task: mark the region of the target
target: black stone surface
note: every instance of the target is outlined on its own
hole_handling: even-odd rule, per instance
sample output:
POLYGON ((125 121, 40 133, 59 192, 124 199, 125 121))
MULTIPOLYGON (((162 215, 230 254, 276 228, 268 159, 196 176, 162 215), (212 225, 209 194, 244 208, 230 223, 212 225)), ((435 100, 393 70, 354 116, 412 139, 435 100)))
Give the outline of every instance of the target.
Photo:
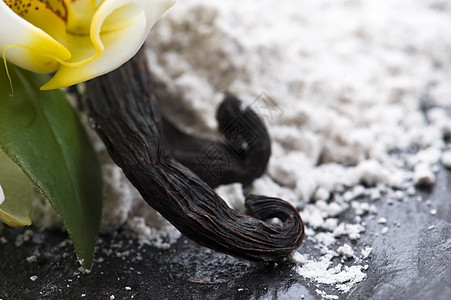
MULTIPOLYGON (((113 236, 102 236, 96 252, 96 262, 91 272, 86 274, 80 272, 72 247, 65 233, 52 231, 38 232, 33 228, 19 230, 4 228, 1 235, 8 241, 0 242, 0 299, 197 299, 321 299, 316 290, 320 289, 330 295, 340 295, 340 299, 451 299, 451 175, 449 170, 441 169, 437 177, 437 182, 432 190, 422 192, 422 201, 417 200, 417 195, 393 202, 382 199, 373 203, 378 207, 378 216, 368 215, 363 218, 366 223, 366 231, 354 246, 360 249, 369 244, 374 249, 368 260, 367 278, 346 294, 341 294, 331 286, 321 285, 301 277, 295 272, 293 263, 283 262, 276 264, 254 263, 221 254, 199 246, 186 239, 182 238, 168 250, 162 250, 147 246, 141 246, 135 241, 128 240, 119 232, 113 236), (14 241, 24 230, 34 230, 34 235, 20 247, 16 247, 14 241), (389 230, 386 234, 380 234, 381 226, 377 221, 380 216, 387 217, 389 230), (36 256, 36 261, 26 261, 29 256, 36 256), (435 215, 430 212, 434 207, 438 211, 435 215), (38 276, 32 281, 31 276, 38 276)), ((302 253, 314 253, 314 244, 307 239, 298 251, 302 253)), ((342 219, 354 217, 349 213, 343 213, 342 219)))

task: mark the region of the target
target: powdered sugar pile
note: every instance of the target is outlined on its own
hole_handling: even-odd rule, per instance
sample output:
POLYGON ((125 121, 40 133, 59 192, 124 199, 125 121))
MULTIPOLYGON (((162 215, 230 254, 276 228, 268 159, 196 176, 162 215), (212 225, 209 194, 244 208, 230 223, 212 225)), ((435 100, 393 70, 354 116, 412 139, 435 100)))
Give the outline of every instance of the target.
MULTIPOLYGON (((414 194, 416 185, 433 185, 438 164, 451 165, 451 145, 444 139, 451 136, 451 120, 445 109, 451 99, 451 36, 445 28, 451 28, 451 3, 447 1, 417 0, 395 0, 391 1, 351 0, 301 2, 297 0, 249 0, 231 1, 180 0, 154 29, 147 44, 149 59, 162 109, 176 124, 194 134, 217 138, 215 112, 224 91, 232 92, 254 108, 266 122, 273 141, 273 153, 266 173, 246 190, 239 184, 219 187, 218 192, 232 207, 242 210, 244 194, 254 193, 283 198, 301 209, 308 241, 313 242, 318 254, 295 253, 293 257, 300 275, 313 281, 335 287, 339 293, 347 292, 365 277, 366 261, 371 252, 371 246, 357 252, 354 244, 367 229, 360 216, 378 213, 372 202, 381 198, 398 199, 414 194), (339 217, 349 208, 355 216, 353 222, 342 222, 339 217), (429 109, 424 109, 425 99, 429 109)), ((102 156, 106 196, 102 227, 105 232, 124 226, 134 236, 147 243, 167 247, 180 236, 178 232, 145 204, 120 171, 104 154, 101 143, 97 149, 102 156)), ((318 294, 325 298, 337 298, 318 289, 318 294)))
MULTIPOLYGON (((360 218, 365 214, 377 214, 377 209, 371 202, 382 198, 400 200, 415 193, 415 185, 433 185, 440 160, 449 165, 449 147, 443 138, 451 136, 451 120, 445 109, 451 99, 449 80, 451 76, 451 36, 442 28, 451 28, 451 6, 445 1, 400 0, 387 2, 347 0, 330 2, 324 0, 309 2, 264 0, 257 2, 249 0, 217 2, 190 0, 181 2, 159 24, 149 40, 149 56, 152 70, 158 83, 161 105, 173 121, 195 133, 210 136, 216 136, 214 114, 224 91, 230 91, 246 101, 266 120, 273 142, 273 154, 266 174, 255 181, 251 188, 245 190, 238 184, 218 189, 219 193, 235 208, 241 209, 245 193, 255 193, 281 197, 302 208, 301 214, 307 227, 307 239, 314 242, 321 254, 303 254, 298 270, 299 274, 316 282, 334 286, 341 292, 347 292, 365 277, 366 261, 371 250, 371 246, 359 253, 353 250, 352 241, 358 241, 367 228, 360 218), (355 222, 345 223, 338 218, 349 208, 355 214, 355 222), (423 109, 425 99, 430 107, 427 111, 423 109), (333 263, 341 258, 345 263, 333 263)), ((336 296, 319 293, 322 297, 336 296)))

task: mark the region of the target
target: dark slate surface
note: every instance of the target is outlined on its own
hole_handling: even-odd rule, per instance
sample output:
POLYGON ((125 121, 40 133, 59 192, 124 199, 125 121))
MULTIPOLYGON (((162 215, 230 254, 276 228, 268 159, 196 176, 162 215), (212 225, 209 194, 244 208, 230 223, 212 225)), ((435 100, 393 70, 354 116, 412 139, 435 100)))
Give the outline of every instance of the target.
MULTIPOLYGON (((316 284, 299 276, 294 270, 294 265, 288 262, 276 264, 253 263, 227 256, 198 246, 183 237, 169 250, 161 250, 146 246, 139 246, 137 242, 126 240, 119 232, 114 236, 102 236, 96 254, 97 261, 89 274, 81 273, 70 243, 65 233, 51 231, 37 232, 19 248, 14 245, 17 235, 26 229, 17 230, 5 228, 2 234, 9 242, 0 244, 0 299, 114 299, 169 299, 319 299, 316 288, 334 295, 340 294, 330 286, 316 284), (36 261, 26 261, 29 256, 36 256, 36 261), (36 275, 37 279, 33 282, 30 277, 36 275)), ((367 229, 355 246, 371 245, 374 249, 368 260, 367 278, 348 293, 339 298, 348 299, 451 299, 451 172, 443 169, 438 174, 437 183, 432 190, 422 192, 423 201, 418 201, 415 196, 406 201, 392 202, 381 200, 374 202, 379 211, 378 216, 364 216, 367 229), (380 234, 381 225, 376 220, 381 216, 387 217, 389 230, 385 235, 380 234), (431 208, 437 208, 437 215, 430 214, 431 208)), ((299 251, 306 254, 313 250, 313 244, 307 239, 299 251)), ((342 218, 354 217, 344 213, 342 218)))

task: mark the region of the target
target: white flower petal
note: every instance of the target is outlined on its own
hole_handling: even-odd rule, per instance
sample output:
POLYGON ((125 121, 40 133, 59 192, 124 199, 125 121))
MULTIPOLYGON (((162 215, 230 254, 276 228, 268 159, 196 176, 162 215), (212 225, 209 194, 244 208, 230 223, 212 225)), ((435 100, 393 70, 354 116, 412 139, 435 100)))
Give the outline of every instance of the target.
POLYGON ((71 56, 70 52, 63 46, 46 33, 23 19, 14 12, 2 1, 0 1, 0 55, 9 61, 25 69, 35 72, 46 73, 55 71, 58 65, 55 59, 62 60, 68 60, 71 56))
POLYGON ((4 202, 5 198, 5 197, 1 184, 0 186, 0 205, 4 202))
MULTIPOLYGON (((167 9, 176 2, 173 0, 106 0, 100 6, 93 19, 91 26, 90 38, 97 52, 94 56, 87 59, 76 66, 72 64, 62 64, 52 79, 41 88, 43 89, 54 89, 64 87, 85 81, 104 74, 117 68, 134 56, 143 44, 151 28, 160 18, 167 9)), ((87 53, 93 49, 92 44, 89 49, 80 50, 87 53)))

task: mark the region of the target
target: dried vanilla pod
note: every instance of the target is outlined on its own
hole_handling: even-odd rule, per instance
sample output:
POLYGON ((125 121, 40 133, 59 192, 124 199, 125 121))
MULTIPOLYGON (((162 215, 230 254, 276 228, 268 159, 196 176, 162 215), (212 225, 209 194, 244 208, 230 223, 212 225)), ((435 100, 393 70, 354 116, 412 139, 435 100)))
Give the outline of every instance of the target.
POLYGON ((213 141, 206 139, 194 137, 182 132, 167 120, 163 118, 163 126, 171 154, 180 162, 186 166, 213 187, 223 184, 239 182, 245 186, 251 184, 254 180, 262 175, 265 170, 271 154, 271 145, 269 135, 262 120, 258 116, 250 107, 244 107, 241 101, 229 93, 225 97, 217 112, 218 128, 224 141, 213 141))
MULTIPOLYGON (((171 155, 171 150, 176 149, 167 137, 151 86, 151 80, 144 54, 140 52, 134 58, 117 70, 86 83, 86 105, 88 112, 94 123, 94 127, 106 146, 110 155, 149 205, 158 211, 183 234, 199 244, 230 255, 256 261, 277 261, 287 256, 301 245, 304 232, 304 227, 299 214, 293 206, 283 200, 261 196, 248 196, 246 200, 249 214, 244 214, 229 207, 215 192, 212 187, 171 155), (272 218, 279 218, 283 224, 274 224, 266 221, 272 218)), ((254 144, 236 143, 236 150, 250 151, 246 148, 254 144)), ((238 138, 248 139, 245 133, 238 138)), ((231 108, 236 108, 232 102, 231 108)), ((258 171, 261 166, 255 166, 258 171)))

